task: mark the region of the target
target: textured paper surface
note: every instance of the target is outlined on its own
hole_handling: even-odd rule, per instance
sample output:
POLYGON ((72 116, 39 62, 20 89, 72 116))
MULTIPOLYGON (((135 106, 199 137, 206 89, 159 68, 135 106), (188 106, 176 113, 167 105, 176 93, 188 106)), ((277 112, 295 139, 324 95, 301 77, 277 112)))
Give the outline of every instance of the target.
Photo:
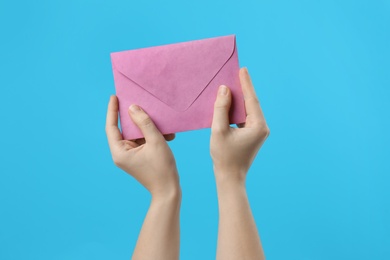
POLYGON ((233 100, 229 123, 240 123, 245 121, 245 113, 244 102, 239 79, 239 69, 237 49, 235 35, 225 36, 139 49, 111 53, 111 58, 116 92, 119 102, 119 113, 123 139, 136 139, 144 136, 132 121, 128 114, 128 107, 132 104, 136 104, 143 108, 151 117, 160 131, 165 134, 211 127, 213 108, 219 85, 225 84, 232 90, 233 100))

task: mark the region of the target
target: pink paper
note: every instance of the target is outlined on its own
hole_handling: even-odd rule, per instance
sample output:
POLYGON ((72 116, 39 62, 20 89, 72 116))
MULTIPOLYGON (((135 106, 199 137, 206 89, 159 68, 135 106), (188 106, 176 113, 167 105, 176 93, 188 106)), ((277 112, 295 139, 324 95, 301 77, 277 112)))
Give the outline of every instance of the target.
POLYGON ((144 137, 141 132, 128 115, 128 107, 132 104, 136 104, 149 114, 159 130, 164 134, 174 133, 191 130, 211 127, 213 108, 219 86, 223 84, 229 87, 233 95, 233 101, 230 116, 230 124, 245 122, 245 113, 244 102, 239 79, 239 67, 235 35, 225 36, 159 46, 111 53, 111 57, 116 91, 119 102, 119 113, 123 138, 131 140, 144 137))

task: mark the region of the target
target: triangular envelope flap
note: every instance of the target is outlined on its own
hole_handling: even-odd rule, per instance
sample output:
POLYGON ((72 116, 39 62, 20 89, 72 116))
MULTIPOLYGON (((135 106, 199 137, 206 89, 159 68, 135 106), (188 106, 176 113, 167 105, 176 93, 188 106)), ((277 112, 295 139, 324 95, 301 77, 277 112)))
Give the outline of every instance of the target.
POLYGON ((159 46, 120 52, 112 53, 111 55, 113 66, 120 72, 135 83, 166 104, 175 109, 181 111, 188 109, 219 71, 231 57, 235 48, 235 35, 205 39, 159 46))

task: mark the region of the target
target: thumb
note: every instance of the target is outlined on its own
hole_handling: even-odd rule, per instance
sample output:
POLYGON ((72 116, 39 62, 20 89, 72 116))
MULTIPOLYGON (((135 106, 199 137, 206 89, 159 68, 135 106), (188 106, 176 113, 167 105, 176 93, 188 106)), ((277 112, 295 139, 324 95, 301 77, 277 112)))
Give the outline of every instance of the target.
POLYGON ((229 88, 222 84, 219 88, 217 97, 214 106, 214 112, 212 125, 212 129, 213 131, 222 132, 227 131, 230 129, 229 118, 229 112, 231 104, 231 93, 229 89, 229 88))
POLYGON ((134 104, 129 107, 129 111, 128 112, 130 116, 133 121, 139 128, 143 134, 146 141, 147 142, 160 142, 158 141, 164 140, 163 136, 160 131, 159 131, 150 117, 150 116, 137 105, 134 104))

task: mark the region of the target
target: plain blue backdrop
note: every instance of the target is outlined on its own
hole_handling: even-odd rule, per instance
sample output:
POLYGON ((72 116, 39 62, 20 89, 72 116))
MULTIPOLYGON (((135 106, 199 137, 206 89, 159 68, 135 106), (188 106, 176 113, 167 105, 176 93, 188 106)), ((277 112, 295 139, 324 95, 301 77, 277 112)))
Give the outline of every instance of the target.
MULTIPOLYGON (((25 259, 53 260, 76 259, 130 259, 151 196, 135 180, 113 165, 104 132, 106 107, 110 95, 115 93, 109 52, 125 50, 233 34, 237 36, 240 66, 248 66, 272 134, 261 150, 248 175, 247 186, 250 201, 268 259, 324 260, 329 259, 390 259, 390 168, 389 164, 390 33, 390 4, 389 0, 363 1, 181 1, 107 1, 78 0, 56 1, 0 1, 0 7, 0 174, 0 260, 25 259)), ((211 259, 215 258, 218 220, 216 193, 209 150, 209 129, 180 133, 170 145, 177 159, 183 193, 181 217, 181 259, 211 259)))

